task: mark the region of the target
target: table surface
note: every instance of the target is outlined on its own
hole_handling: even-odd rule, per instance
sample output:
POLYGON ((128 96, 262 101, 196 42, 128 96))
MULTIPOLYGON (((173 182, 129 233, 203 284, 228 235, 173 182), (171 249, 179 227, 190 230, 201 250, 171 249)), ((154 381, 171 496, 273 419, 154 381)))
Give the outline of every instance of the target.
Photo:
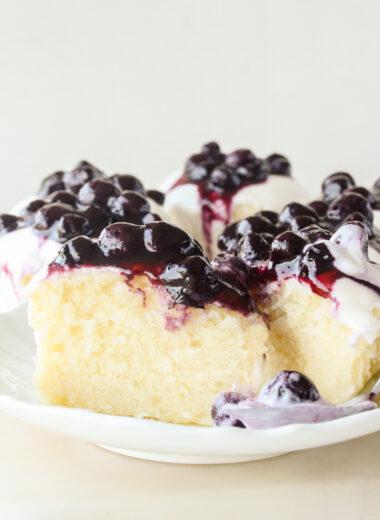
POLYGON ((108 452, 90 444, 41 430, 0 413, 0 430, 2 442, 0 448, 0 518, 6 520, 55 519, 107 520, 131 518, 184 519, 243 518, 274 518, 278 516, 281 520, 303 518, 307 509, 307 520, 335 517, 338 513, 338 518, 371 520, 379 517, 380 456, 379 451, 380 433, 338 445, 295 453, 267 460, 241 464, 200 466, 174 465, 137 460, 108 452))

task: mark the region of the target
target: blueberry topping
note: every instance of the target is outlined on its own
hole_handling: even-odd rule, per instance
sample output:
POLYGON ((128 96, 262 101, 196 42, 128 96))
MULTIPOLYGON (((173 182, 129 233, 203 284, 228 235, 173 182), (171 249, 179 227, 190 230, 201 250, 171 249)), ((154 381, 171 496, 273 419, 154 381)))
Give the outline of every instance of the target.
MULTIPOLYGON (((53 193, 47 197, 47 201, 51 203, 60 203, 68 205, 75 207, 77 203, 77 196, 72 193, 67 191, 61 190, 60 190, 53 193)), ((36 212, 36 209, 33 209, 32 212, 36 212)), ((43 203, 46 204, 46 202, 43 203)))
POLYGON ((4 234, 5 233, 13 230, 17 228, 18 222, 18 217, 14 215, 8 214, 0 214, 0 234, 4 234))
POLYGON ((312 216, 308 215, 298 215, 300 216, 293 217, 290 223, 292 231, 298 231, 303 228, 312 225, 316 223, 316 219, 312 216))
POLYGON ((328 240, 332 237, 332 233, 326 229, 322 228, 315 224, 313 224, 304 228, 299 231, 299 235, 303 238, 309 243, 313 243, 319 240, 328 240))
POLYGON ((129 174, 115 174, 110 177, 109 180, 114 183, 115 186, 121 191, 133 191, 138 192, 144 194, 145 192, 144 187, 140 180, 134 176, 129 174))
POLYGON ((354 212, 361 213, 371 224, 373 221, 373 213, 370 202, 363 196, 357 193, 345 193, 333 201, 331 203, 328 210, 327 215, 328 220, 335 222, 343 222, 347 216, 354 212))
POLYGON ((268 402, 271 404, 281 406, 285 406, 297 403, 310 402, 317 401, 320 397, 318 390, 308 377, 298 372, 283 370, 274 378, 265 384, 260 393, 260 401, 264 403, 268 402))
POLYGON ((220 286, 212 268, 206 259, 199 256, 191 256, 180 262, 167 265, 160 277, 170 295, 172 296, 173 302, 202 308, 206 302, 212 299, 220 288, 220 286))
POLYGON ((35 216, 35 223, 34 228, 39 231, 45 231, 51 228, 54 224, 58 222, 62 216, 68 213, 71 213, 73 209, 72 207, 64 204, 58 203, 52 203, 44 206, 39 209, 35 216))
POLYGON ((345 172, 337 172, 327 177, 324 181, 322 185, 323 198, 325 202, 331 202, 342 194, 346 190, 356 185, 355 184, 353 177, 349 174, 345 172))
POLYGON ((268 210, 265 210, 258 212, 254 215, 258 216, 263 217, 270 221, 274 225, 278 223, 279 218, 279 214, 277 212, 268 210))
POLYGON ((275 153, 268 156, 265 160, 269 167, 269 173, 277 175, 290 176, 291 174, 291 166, 287 158, 280 154, 275 153))
POLYGON ((99 249, 96 244, 89 238, 85 236, 79 236, 67 242, 61 248, 55 261, 55 264, 62 267, 67 266, 73 267, 78 265, 95 264, 96 259, 100 257, 99 253, 99 249))
POLYGON ((222 253, 215 257, 211 264, 214 270, 215 276, 220 282, 242 295, 248 294, 249 276, 247 265, 239 258, 230 254, 222 253))
POLYGON ((316 213, 319 217, 323 217, 326 215, 328 208, 328 204, 324 201, 320 200, 316 200, 312 202, 307 205, 312 208, 316 213))
POLYGON ((78 194, 79 201, 83 206, 87 206, 93 204, 97 205, 101 207, 105 207, 109 206, 120 193, 120 190, 111 182, 105 180, 99 179, 95 179, 90 181, 83 185, 78 194))
POLYGON ((356 186, 346 190, 345 193, 355 193, 360 195, 367 199, 372 207, 375 207, 376 203, 376 200, 374 195, 368 190, 364 187, 360 186, 356 186))
POLYGON ((310 207, 301 204, 297 202, 293 202, 286 205, 282 211, 279 217, 279 221, 282 223, 291 224, 295 217, 303 216, 307 216, 312 217, 316 221, 318 217, 317 213, 310 207))
POLYGON ((63 174, 64 187, 74 193, 78 193, 80 189, 85 183, 94 179, 104 177, 104 173, 99 170, 95 167, 86 161, 81 161, 74 169, 63 174))
POLYGON ((89 228, 89 222, 86 218, 82 216, 77 214, 68 213, 63 215, 58 222, 57 231, 57 235, 59 239, 67 240, 73 238, 77 236, 86 234, 89 228))
POLYGON ((254 168, 257 160, 254 154, 248 149, 240 149, 233 152, 226 156, 225 160, 225 164, 233 169, 236 169, 243 166, 252 169, 254 168))
POLYGON ((149 203, 145 197, 136 192, 130 191, 123 191, 118 197, 114 198, 110 206, 111 213, 117 220, 140 224, 144 215, 150 212, 150 207, 149 203))
POLYGON ((284 262, 288 262, 293 260, 302 253, 303 250, 307 243, 303 238, 295 233, 290 231, 286 231, 276 237, 272 243, 271 248, 271 252, 270 257, 271 261, 275 264, 280 264, 284 262))
POLYGON ((239 241, 236 248, 236 252, 237 256, 243 260, 248 264, 253 264, 254 262, 266 260, 269 258, 271 249, 269 241, 265 239, 264 234, 259 234, 254 232, 250 232, 242 237, 239 241))
POLYGON ((305 251, 301 259, 300 266, 300 275, 313 280, 318 276, 326 272, 334 270, 334 259, 327 245, 323 242, 317 243, 310 245, 305 251))
POLYGON ((64 190, 65 186, 63 179, 64 173, 63 171, 58 171, 44 178, 41 184, 38 194, 40 197, 44 197, 54 192, 60 190, 64 190))
POLYGON ((216 190, 222 191, 226 190, 229 191, 233 191, 240 187, 243 183, 241 176, 237 175, 234 170, 226 165, 221 165, 214 169, 211 174, 209 181, 211 189, 216 190))
POLYGON ((165 195, 163 192, 156 190, 147 190, 146 195, 153 200, 158 204, 162 206, 164 203, 165 199, 165 195))
POLYGON ((367 233, 369 239, 371 239, 375 237, 375 236, 371 223, 366 219, 362 213, 357 212, 353 212, 347 216, 343 222, 343 224, 345 224, 351 222, 358 222, 362 223, 367 233))
POLYGON ((203 252, 187 233, 179 228, 165 222, 155 222, 147 225, 144 228, 144 243, 147 251, 156 255, 159 255, 164 263, 176 260, 178 258, 197 255, 204 256, 203 252))
POLYGON ((255 215, 234 223, 233 223, 226 227, 222 234, 219 236, 218 243, 218 247, 223 251, 231 252, 234 251, 240 239, 245 235, 252 232, 261 233, 266 233, 270 235, 277 235, 278 231, 275 225, 267 218, 263 216, 255 215))

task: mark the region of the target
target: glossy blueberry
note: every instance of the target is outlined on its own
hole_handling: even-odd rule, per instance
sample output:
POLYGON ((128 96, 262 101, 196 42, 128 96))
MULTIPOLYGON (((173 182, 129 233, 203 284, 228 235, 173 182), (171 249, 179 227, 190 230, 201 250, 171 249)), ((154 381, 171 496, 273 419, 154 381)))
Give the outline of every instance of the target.
POLYGON ((328 203, 332 201, 341 195, 346 190, 356 185, 352 176, 345 172, 338 172, 329 176, 323 181, 322 188, 323 197, 324 201, 328 203))
POLYGON ((48 202, 53 203, 61 203, 75 207, 77 202, 77 196, 72 193, 64 190, 60 190, 53 193, 47 198, 48 202))
POLYGON ((115 263, 124 261, 125 255, 129 255, 133 254, 137 261, 140 261, 145 249, 143 242, 143 236, 142 227, 133 224, 121 223, 116 223, 107 227, 100 233, 98 241, 99 246, 105 257, 115 261, 115 263))
POLYGON ((290 176, 291 174, 291 167, 290 163, 287 158, 280 154, 275 153, 268 156, 265 160, 269 167, 269 173, 277 175, 290 176))
POLYGON ((111 176, 108 180, 112 181, 117 188, 121 191, 131 191, 138 192, 144 194, 145 190, 143 185, 139 179, 132 175, 128 174, 116 174, 111 176))
POLYGON ((211 142, 204 145, 201 153, 193 155, 186 161, 185 168, 185 174, 190 182, 200 182, 206 180, 209 176, 214 168, 222 164, 226 156, 220 152, 219 144, 211 142))
POLYGON ((162 206, 164 203, 165 199, 165 195, 163 192, 156 190, 147 190, 146 195, 153 200, 158 204, 162 206))
POLYGON ((151 213, 148 213, 144 214, 141 220, 142 225, 143 224, 147 224, 153 222, 157 222, 162 220, 160 216, 157 214, 151 213))
POLYGON ((60 203, 52 203, 42 206, 37 212, 35 216, 35 222, 34 226, 36 230, 42 231, 46 231, 50 229, 55 223, 59 221, 62 216, 68 213, 72 213, 73 207, 60 203))
POLYGON ((216 277, 220 282, 242 295, 247 295, 249 279, 249 275, 247 265, 239 258, 234 255, 223 253, 216 256, 211 263, 213 269, 216 277))
POLYGON ((58 222, 57 231, 57 236, 60 241, 65 241, 73 238, 79 235, 85 235, 89 228, 89 224, 88 220, 84 217, 77 214, 69 213, 62 216, 58 222))
POLYGON ((231 252, 234 251, 239 241, 243 236, 252 232, 259 233, 266 233, 270 235, 277 235, 278 233, 276 226, 264 216, 255 215, 234 223, 233 223, 226 227, 222 234, 219 236, 218 247, 223 251, 231 252))
POLYGON ((259 397, 261 402, 273 405, 274 406, 286 406, 298 403, 317 401, 320 397, 318 390, 309 378, 299 372, 293 371, 283 370, 274 378, 266 383, 262 389, 259 397))
POLYGON ((273 225, 277 224, 279 218, 279 214, 277 212, 268 210, 265 210, 258 212, 254 215, 257 216, 263 217, 270 221, 273 225))
POLYGON ((300 275, 314 280, 317 276, 334 269, 334 258, 331 254, 327 245, 322 242, 318 243, 318 242, 308 247, 302 256, 300 264, 300 275))
POLYGON ((172 296, 174 302, 201 308, 208 301, 212 299, 220 287, 220 285, 214 274, 213 270, 207 260, 199 256, 191 256, 178 263, 171 263, 166 266, 160 277, 170 295, 172 296))
POLYGON ((5 214, 0 214, 0 234, 4 234, 5 233, 13 230, 17 228, 18 222, 18 217, 14 215, 10 214, 7 214, 3 213, 5 214))
POLYGON ((84 236, 79 236, 65 243, 60 250, 54 264, 61 266, 72 266, 88 264, 93 264, 98 261, 100 264, 101 259, 97 245, 89 238, 84 236))
POLYGON ((248 149, 239 149, 227 155, 225 159, 225 164, 233 169, 235 169, 241 166, 252 165, 256 164, 256 156, 248 149))
POLYGON ((78 193, 80 188, 87 182, 93 179, 104 177, 104 173, 86 161, 82 161, 72 170, 64 173, 63 178, 64 183, 66 188, 74 193, 78 193))
POLYGON ((106 211, 99 207, 91 205, 80 212, 80 215, 87 219, 89 223, 88 232, 87 234, 92 237, 95 237, 99 235, 100 231, 110 224, 110 218, 106 211))
POLYGON ((371 205, 371 207, 375 207, 376 201, 375 196, 368 190, 364 187, 360 186, 356 186, 346 190, 345 193, 356 193, 360 195, 361 195, 368 200, 371 205))
POLYGON ((292 221, 295 217, 303 216, 307 216, 311 217, 315 219, 315 222, 318 218, 318 215, 311 207, 305 206, 297 202, 293 202, 286 205, 283 209, 279 217, 279 221, 282 223, 286 223, 291 225, 292 221))
POLYGON ((241 238, 238 243, 236 249, 235 254, 244 261, 249 264, 253 264, 254 262, 266 260, 269 258, 271 249, 270 244, 265 238, 264 236, 254 232, 250 232, 241 238))
POLYGON ((144 226, 144 233, 143 240, 145 248, 148 252, 156 254, 161 259, 162 263, 173 262, 178 259, 181 259, 190 256, 196 255, 205 256, 197 243, 184 231, 177 227, 165 222, 154 222, 144 226))
POLYGON ((329 231, 315 224, 312 224, 300 230, 298 234, 303 238, 310 243, 314 243, 318 240, 329 240, 333 234, 329 231))
POLYGON ((271 261, 275 264, 280 264, 284 262, 288 262, 293 260, 302 253, 303 249, 307 243, 303 238, 291 231, 286 231, 276 237, 272 243, 271 248, 271 253, 270 257, 271 261))
POLYGON ((299 216, 293 217, 291 221, 291 229, 296 232, 303 228, 311 225, 316 224, 317 220, 313 217, 308 215, 301 215, 299 216))
POLYGON ((40 186, 38 193, 39 197, 44 197, 55 191, 62 190, 65 188, 64 180, 63 179, 64 175, 64 171, 58 171, 44 178, 40 186))
MULTIPOLYGON (((211 156, 220 158, 221 152, 219 144, 217 142, 211 141, 213 142, 206 143, 202 148, 202 154, 203 154, 207 156, 211 156)), ((224 159, 224 154, 223 157, 224 159)))
POLYGON ((325 201, 319 200, 315 200, 308 204, 308 206, 312 208, 316 213, 319 217, 324 217, 326 214, 328 209, 328 205, 325 201))
POLYGON ((328 221, 339 223, 343 221, 348 215, 354 212, 362 213, 365 218, 371 223, 373 222, 373 212, 369 201, 361 195, 357 193, 345 193, 330 204, 327 214, 328 221))
POLYGON ((237 189, 242 185, 243 181, 241 177, 231 168, 226 165, 222 165, 215 168, 212 172, 209 179, 209 185, 212 190, 223 191, 233 191, 237 189))
POLYGON ((137 224, 141 224, 144 215, 150 212, 150 207, 149 203, 145 197, 137 192, 129 191, 124 191, 112 201, 110 208, 111 214, 119 220, 137 224))
POLYGON ((45 200, 41 199, 36 199, 32 201, 26 206, 26 207, 21 210, 20 215, 22 222, 27 225, 32 225, 34 222, 34 216, 37 211, 48 203, 45 200))
POLYGON ((120 191, 115 185, 108 181, 100 179, 95 179, 88 182, 82 186, 78 194, 79 201, 83 206, 87 206, 93 204, 97 205, 101 207, 107 207, 120 193, 120 191))

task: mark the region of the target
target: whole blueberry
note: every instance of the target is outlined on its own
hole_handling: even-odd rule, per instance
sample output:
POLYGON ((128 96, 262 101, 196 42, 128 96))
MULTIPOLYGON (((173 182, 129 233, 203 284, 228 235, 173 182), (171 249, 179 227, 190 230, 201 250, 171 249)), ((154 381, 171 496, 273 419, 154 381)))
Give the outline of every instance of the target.
POLYGON ((139 179, 132 175, 128 174, 113 174, 108 180, 112 181, 117 188, 121 191, 133 191, 138 192, 144 194, 145 190, 143 185, 139 179))
POLYGON ((63 180, 64 172, 62 171, 58 171, 44 178, 40 186, 38 193, 39 197, 44 197, 55 191, 62 190, 66 187, 63 180))
POLYGON ((301 237, 295 233, 290 231, 286 231, 276 237, 272 243, 271 247, 271 251, 270 258, 273 263, 278 265, 282 263, 291 261, 300 256, 304 248, 307 244, 306 240, 301 237))
POLYGON ((111 223, 110 218, 106 211, 98 206, 90 205, 80 212, 81 216, 87 219, 88 223, 88 229, 87 234, 92 237, 98 236, 102 229, 103 229, 111 223))
POLYGON ((247 265, 239 258, 233 255, 226 253, 221 253, 215 257, 211 263, 215 275, 218 281, 241 295, 246 295, 248 290, 249 276, 247 265))
POLYGON ((150 207, 149 203, 145 197, 137 192, 129 191, 124 191, 111 202, 110 209, 112 216, 118 220, 120 220, 137 224, 141 224, 144 215, 150 212, 150 207))
POLYGON ((279 218, 279 214, 277 212, 269 210, 264 210, 259 212, 258 212, 254 215, 257 216, 263 217, 265 218, 271 222, 273 224, 277 224, 279 218))
POLYGON ((17 228, 18 222, 18 217, 14 215, 10 214, 0 214, 0 233, 1 235, 13 230, 17 228))
POLYGON ((373 213, 370 202, 363 196, 357 193, 351 193, 347 192, 336 199, 330 204, 327 214, 327 219, 336 223, 342 222, 350 214, 356 212, 362 213, 365 218, 371 223, 373 222, 373 213))
POLYGON ((143 235, 144 246, 147 251, 157 256, 157 259, 164 263, 171 262, 185 258, 189 256, 197 255, 204 256, 203 252, 198 245, 186 232, 179 228, 165 222, 154 222, 145 225, 143 235))
POLYGON ((138 262, 144 250, 143 237, 143 228, 134 224, 124 223, 117 223, 109 225, 100 233, 98 241, 99 246, 105 257, 116 262, 121 262, 126 259, 126 255, 130 256, 132 255, 138 262))
POLYGON ((308 204, 308 206, 312 208, 316 213, 319 217, 324 217, 326 214, 328 209, 328 205, 325 201, 319 200, 315 200, 308 204))
POLYGON ((59 221, 62 216, 68 213, 72 213, 73 209, 72 207, 61 203, 53 203, 42 206, 35 215, 35 221, 34 228, 40 231, 45 231, 50 229, 53 225, 59 221))
POLYGON ((368 190, 364 187, 360 186, 356 186, 346 190, 345 193, 356 193, 360 195, 361 195, 368 200, 371 205, 371 207, 375 207, 376 203, 376 200, 374 195, 368 190))
POLYGON ((302 215, 294 217, 293 217, 290 224, 291 224, 291 230, 296 232, 303 228, 311 225, 316 224, 316 220, 314 217, 307 215, 302 215))
POLYGON ((28 225, 32 225, 34 222, 34 216, 37 211, 41 208, 47 204, 46 200, 40 199, 36 199, 32 201, 31 201, 26 207, 21 210, 20 215, 21 218, 24 224, 28 225))
POLYGON ((259 394, 259 400, 264 403, 274 406, 287 406, 299 403, 317 401, 320 397, 318 390, 309 378, 298 372, 294 371, 282 370, 276 377, 266 383, 259 394))
POLYGON ((319 240, 329 240, 333 234, 329 231, 315 224, 312 224, 300 230, 298 234, 308 242, 313 243, 319 240))
POLYGON ((84 217, 77 214, 69 213, 62 216, 58 222, 57 231, 57 236, 60 241, 66 241, 79 235, 86 235, 89 227, 89 221, 84 217))
POLYGON ((272 235, 277 235, 278 231, 275 225, 266 217, 258 215, 255 215, 239 221, 227 226, 219 237, 218 244, 219 249, 223 251, 232 252, 236 249, 237 244, 243 236, 252 232, 259 233, 266 233, 272 235))
POLYGON ((64 183, 66 188, 74 193, 78 193, 80 188, 87 182, 93 179, 100 178, 104 177, 104 173, 88 162, 86 161, 80 161, 74 169, 70 171, 64 173, 63 178, 64 183))
POLYGON ((355 186, 355 182, 352 176, 345 172, 338 172, 329 176, 323 181, 322 185, 322 189, 323 197, 324 201, 328 203, 332 201, 338 197, 346 190, 351 187, 355 186))
POLYGON ((163 192, 156 190, 147 190, 146 195, 153 200, 158 204, 162 206, 164 203, 165 199, 165 195, 163 192))
POLYGON ((254 232, 250 232, 242 237, 239 241, 236 248, 235 254, 244 261, 250 264, 260 261, 266 260, 269 258, 271 249, 270 244, 263 236, 259 234, 254 232))
POLYGON ((77 202, 77 196, 72 193, 64 190, 60 190, 55 192, 48 196, 47 200, 51 203, 61 203, 75 207, 77 202))
POLYGON ((300 264, 300 275, 310 279, 314 279, 318 276, 334 269, 334 258, 325 242, 318 242, 313 244, 307 248, 302 256, 300 264))
POLYGON ((226 165, 220 165, 213 170, 210 176, 209 181, 209 185, 210 189, 220 191, 233 191, 237 189, 242 185, 243 181, 241 177, 231 168, 226 165))
POLYGON ((169 263, 159 277, 164 284, 166 289, 172 297, 174 302, 186 305, 202 308, 206 302, 211 300, 214 297, 220 286, 209 263, 206 259, 199 256, 191 256, 178 263, 169 263))
POLYGON ((108 181, 100 179, 95 179, 88 182, 82 186, 78 194, 79 201, 83 206, 87 206, 93 204, 97 205, 101 207, 107 207, 120 193, 120 191, 115 185, 108 181))
POLYGON ((292 221, 295 217, 303 216, 307 216, 312 217, 316 222, 318 218, 317 213, 310 207, 301 204, 297 202, 293 202, 286 205, 283 209, 279 217, 279 221, 282 223, 286 223, 291 225, 292 221))
POLYGON ((62 267, 65 266, 72 266, 88 264, 96 264, 101 262, 101 256, 98 247, 90 238, 83 236, 79 236, 67 242, 61 248, 55 261, 56 264, 62 267))
POLYGON ((221 153, 220 147, 218 143, 214 141, 207 143, 202 147, 202 154, 209 156, 220 157, 221 153))
POLYGON ((277 175, 290 176, 291 174, 291 167, 290 163, 287 158, 280 154, 275 153, 268 156, 265 160, 269 167, 269 173, 277 175))
POLYGON ((245 166, 248 164, 255 164, 256 160, 256 156, 252 152, 251 150, 247 149, 239 149, 231 153, 226 156, 225 161, 226 165, 234 169, 235 169, 241 166, 245 166))

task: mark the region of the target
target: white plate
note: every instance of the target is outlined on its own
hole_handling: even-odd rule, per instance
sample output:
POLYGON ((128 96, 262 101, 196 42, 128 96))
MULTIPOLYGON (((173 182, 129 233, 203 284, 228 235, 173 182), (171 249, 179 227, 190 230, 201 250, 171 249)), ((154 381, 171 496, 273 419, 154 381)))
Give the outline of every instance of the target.
POLYGON ((271 430, 251 431, 234 428, 212 428, 169 424, 151 420, 105 415, 84 410, 42 405, 39 401, 33 385, 35 347, 31 330, 27 324, 26 309, 24 305, 11 313, 0 316, 0 409, 20 419, 55 432, 92 442, 122 454, 150 460, 181 463, 227 463, 256 460, 299 450, 337 443, 369 434, 380 430, 380 409, 320 424, 298 425, 291 425, 271 430))

